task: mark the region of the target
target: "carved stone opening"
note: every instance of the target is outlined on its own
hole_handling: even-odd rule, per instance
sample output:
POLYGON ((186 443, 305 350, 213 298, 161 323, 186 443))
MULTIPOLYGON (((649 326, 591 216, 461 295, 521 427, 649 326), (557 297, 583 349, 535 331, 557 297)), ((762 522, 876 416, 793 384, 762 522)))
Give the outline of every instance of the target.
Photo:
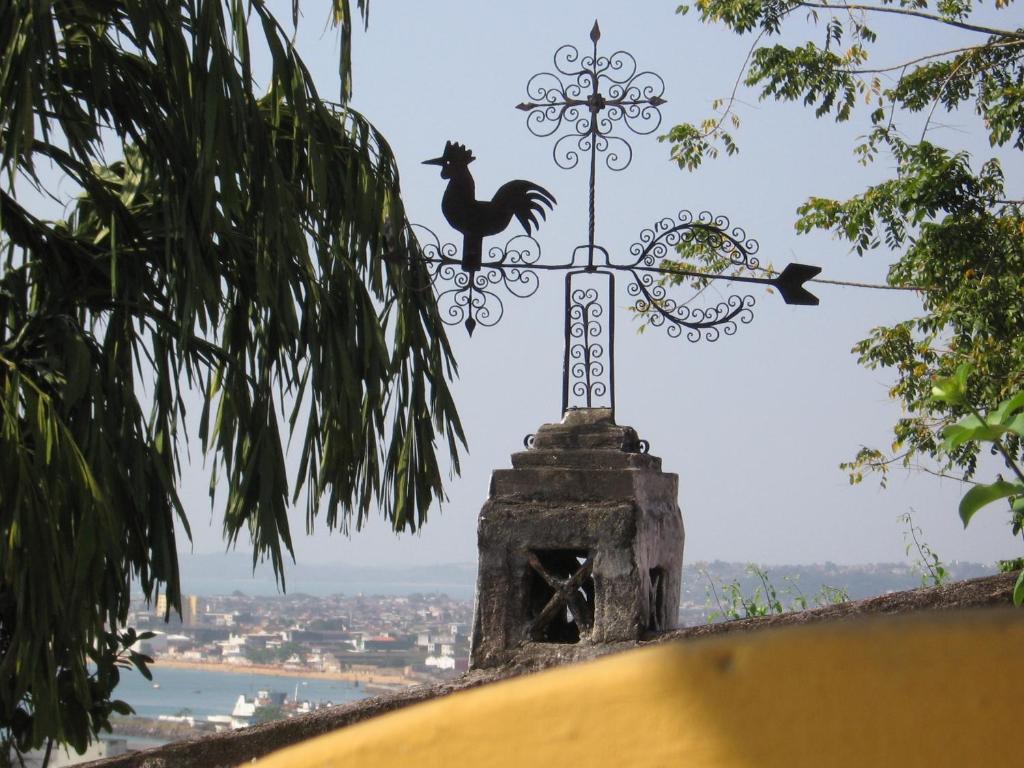
POLYGON ((666 574, 664 568, 656 567, 649 571, 648 625, 647 630, 654 632, 663 631, 671 626, 666 613, 666 574))
POLYGON ((641 442, 634 429, 615 424, 610 409, 569 409, 560 423, 541 425, 528 449, 512 455, 512 469, 498 469, 492 475, 490 493, 477 522, 480 560, 470 668, 477 669, 585 654, 588 647, 600 644, 640 641, 654 628, 665 630, 674 627, 678 608, 684 530, 678 506, 677 476, 663 472, 659 457, 637 451, 641 442))
POLYGON ((593 555, 584 550, 563 550, 532 550, 527 557, 529 565, 527 597, 528 603, 529 637, 538 642, 573 644, 589 634, 593 626, 595 592, 593 574, 593 555))

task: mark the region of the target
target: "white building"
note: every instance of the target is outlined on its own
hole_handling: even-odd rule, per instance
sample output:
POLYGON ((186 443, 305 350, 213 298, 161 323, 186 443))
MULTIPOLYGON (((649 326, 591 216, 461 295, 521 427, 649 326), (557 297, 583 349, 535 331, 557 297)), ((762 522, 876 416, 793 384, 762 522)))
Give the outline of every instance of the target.
POLYGON ((224 641, 219 641, 215 644, 221 648, 223 660, 228 663, 237 663, 240 659, 244 658, 244 651, 246 644, 245 638, 242 636, 230 634, 228 640, 224 641))
POLYGON ((454 670, 456 665, 454 656, 445 656, 430 656, 426 657, 424 664, 429 667, 433 667, 440 670, 454 670))
POLYGON ((257 706, 255 699, 248 699, 242 693, 236 701, 230 716, 208 716, 208 720, 214 723, 218 730, 224 725, 233 730, 249 727, 253 722, 257 706))

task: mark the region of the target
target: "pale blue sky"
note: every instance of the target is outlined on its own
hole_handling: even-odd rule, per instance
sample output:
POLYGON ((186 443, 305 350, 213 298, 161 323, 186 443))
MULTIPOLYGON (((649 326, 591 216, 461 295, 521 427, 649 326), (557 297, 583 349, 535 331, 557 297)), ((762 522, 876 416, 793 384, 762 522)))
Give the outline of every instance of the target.
MULTIPOLYGON (((618 297, 618 421, 635 427, 679 479, 688 561, 716 559, 777 563, 903 561, 904 539, 896 516, 913 508, 930 544, 944 559, 990 560, 1020 554, 1000 508, 984 512, 963 532, 955 512, 962 489, 957 483, 896 470, 884 492, 872 478, 852 488, 838 466, 864 444, 886 447, 899 408, 887 399, 888 375, 859 368, 849 349, 872 327, 907 316, 918 304, 912 295, 818 285, 819 308, 787 307, 778 297, 757 293, 756 319, 733 337, 696 345, 653 331, 637 336, 624 291, 618 297)), ((562 258, 587 237, 585 168, 563 171, 551 161, 552 140, 531 137, 514 105, 523 100, 529 75, 550 68, 552 53, 564 42, 583 48, 595 17, 601 21, 603 52, 623 48, 666 81, 663 127, 709 115, 711 99, 728 94, 749 42, 674 13, 674 0, 636 2, 385 2, 372 5, 369 31, 355 34, 353 103, 388 136, 399 162, 410 217, 454 239, 438 210, 445 183, 422 160, 439 155, 447 139, 465 142, 479 159, 472 165, 481 198, 510 178, 530 178, 551 190, 560 202, 537 235, 547 258, 562 258)), ((708 164, 697 173, 684 173, 668 161, 668 146, 649 136, 633 139, 634 162, 626 172, 599 174, 597 240, 613 251, 624 251, 652 222, 685 208, 723 213, 760 242, 762 260, 780 265, 793 260, 822 266, 823 277, 881 283, 891 257, 879 252, 860 259, 827 235, 795 236, 795 209, 808 195, 850 196, 889 170, 889 160, 864 170, 851 153, 863 121, 838 127, 795 105, 758 104, 750 92, 741 93, 740 155, 708 164)), ((300 561, 363 564, 431 563, 475 560, 476 520, 493 468, 506 467, 525 434, 560 416, 562 280, 548 275, 533 300, 508 302, 504 321, 469 338, 461 327, 449 329, 462 374, 454 388, 471 447, 460 476, 449 483, 450 499, 418 535, 394 536, 380 517, 349 539, 319 527, 313 537, 304 536, 301 511, 292 518, 300 561)), ((325 96, 336 95, 337 36, 325 27, 321 3, 306 2, 297 40, 325 96)), ((205 472, 198 468, 187 476, 184 497, 193 522, 196 553, 222 550, 219 517, 208 510, 205 472)), ((894 58, 957 43, 935 29, 900 19, 879 26, 894 58)), ((938 135, 986 157, 989 151, 972 115, 964 115, 938 135)), ((1006 163, 1012 188, 1022 169, 1019 153, 1006 163)), ((280 15, 287 19, 291 2, 280 2, 280 15)))
MULTIPOLYGON (((962 489, 957 483, 897 470, 883 492, 873 480, 852 488, 838 466, 864 444, 886 447, 899 408, 887 398, 888 375, 859 368, 849 350, 871 327, 907 316, 918 304, 912 295, 817 285, 818 308, 788 307, 776 297, 759 294, 755 320, 732 338, 697 346, 654 331, 637 336, 624 293, 618 297, 618 421, 634 426, 680 480, 680 502, 687 532, 686 558, 773 562, 851 562, 904 560, 904 538, 897 517, 912 507, 932 546, 943 558, 987 561, 1020 553, 999 508, 986 511, 963 532, 955 511, 962 489)), ((388 136, 399 161, 410 217, 457 241, 439 214, 444 182, 422 160, 439 155, 446 139, 464 141, 479 159, 472 165, 481 198, 510 178, 529 178, 549 188, 560 202, 538 234, 547 258, 558 258, 586 239, 586 170, 562 171, 551 162, 552 140, 531 137, 514 105, 525 98, 526 81, 534 72, 550 69, 552 53, 564 42, 584 47, 595 16, 601 21, 603 51, 623 48, 665 79, 664 127, 708 115, 712 99, 729 93, 748 42, 674 13, 674 2, 373 3, 369 31, 354 36, 355 104, 388 136)), ((598 240, 613 251, 626 249, 644 227, 683 208, 724 213, 760 241, 764 261, 799 261, 823 266, 823 277, 881 283, 890 259, 884 252, 859 258, 827 235, 795 236, 795 208, 809 195, 851 195, 890 169, 886 158, 867 170, 856 163, 851 150, 865 123, 834 126, 793 105, 758 104, 752 94, 742 92, 740 154, 685 174, 668 161, 668 147, 651 137, 634 139, 634 164, 624 172, 598 175, 598 240)), ((421 534, 394 536, 380 518, 350 539, 319 529, 314 537, 300 536, 301 516, 295 516, 297 554, 301 561, 392 564, 474 560, 476 519, 493 468, 505 467, 525 434, 559 417, 562 281, 549 276, 534 299, 508 303, 502 324, 468 338, 461 326, 450 330, 462 374, 454 389, 471 445, 461 476, 449 482, 450 502, 430 519, 421 534)), ((297 39, 325 95, 335 92, 336 40, 310 2, 297 39)), ((957 43, 935 28, 898 20, 880 26, 893 57, 957 43)), ((196 552, 219 549, 219 523, 206 530, 205 477, 188 496, 195 508, 196 552)), ((939 135, 984 156, 989 151, 972 116, 964 115, 939 135)), ((1019 154, 1008 161, 1010 183, 1021 171, 1019 154)))

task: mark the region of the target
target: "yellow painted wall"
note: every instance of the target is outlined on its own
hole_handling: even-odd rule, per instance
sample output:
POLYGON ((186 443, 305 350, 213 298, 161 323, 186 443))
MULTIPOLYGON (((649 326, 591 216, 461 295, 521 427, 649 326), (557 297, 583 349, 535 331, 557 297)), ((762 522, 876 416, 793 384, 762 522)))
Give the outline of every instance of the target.
POLYGON ((454 768, 458 766, 572 767, 677 766, 686 768, 900 766, 1024 766, 1024 611, 985 611, 896 619, 874 619, 770 631, 650 647, 455 694, 373 719, 271 755, 256 764, 261 768, 454 768))

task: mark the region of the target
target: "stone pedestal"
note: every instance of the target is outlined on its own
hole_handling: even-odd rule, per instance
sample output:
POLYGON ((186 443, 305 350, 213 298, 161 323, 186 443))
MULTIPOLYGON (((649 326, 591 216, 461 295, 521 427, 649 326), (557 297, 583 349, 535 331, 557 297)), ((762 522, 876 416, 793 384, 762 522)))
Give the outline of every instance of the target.
POLYGON ((528 450, 512 455, 513 469, 493 472, 489 496, 480 514, 478 528, 479 562, 471 663, 472 668, 490 667, 533 657, 578 655, 573 651, 598 644, 639 640, 647 633, 674 628, 678 613, 684 533, 677 501, 678 476, 661 471, 661 459, 641 452, 641 442, 632 428, 615 425, 609 409, 571 409, 560 423, 541 426, 528 450))

